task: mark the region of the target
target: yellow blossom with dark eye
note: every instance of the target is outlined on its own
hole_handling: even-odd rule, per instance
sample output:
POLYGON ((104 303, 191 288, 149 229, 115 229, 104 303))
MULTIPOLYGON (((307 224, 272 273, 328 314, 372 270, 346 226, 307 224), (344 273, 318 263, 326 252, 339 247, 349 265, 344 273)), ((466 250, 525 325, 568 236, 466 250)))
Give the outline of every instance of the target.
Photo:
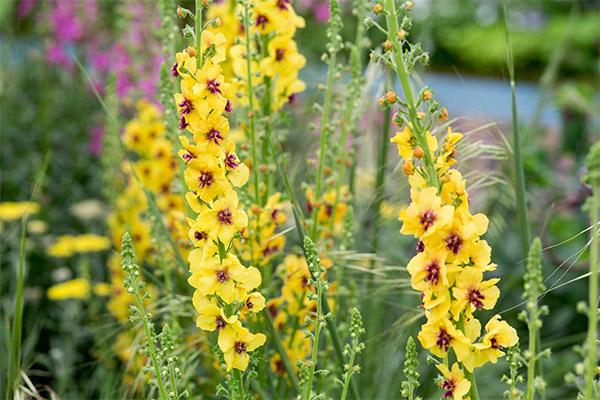
POLYGON ((220 262, 217 256, 196 263, 193 261, 197 257, 193 255, 199 250, 195 250, 190 253, 190 260, 191 264, 190 269, 192 275, 188 280, 189 284, 197 289, 199 294, 204 296, 211 295, 217 295, 229 304, 235 301, 243 301, 246 296, 240 297, 240 292, 236 289, 236 285, 244 285, 246 280, 254 277, 249 277, 247 269, 239 262, 238 258, 231 254, 220 262))
POLYGON ((444 398, 456 400, 463 400, 470 390, 471 384, 467 379, 457 363, 453 363, 450 371, 447 366, 443 364, 437 364, 436 366, 443 376, 443 380, 440 382, 440 386, 444 392, 444 398))
POLYGON ((461 362, 470 356, 470 344, 469 340, 464 333, 457 329, 447 317, 443 317, 434 321, 430 320, 424 325, 418 335, 418 339, 423 347, 430 350, 432 354, 442 358, 447 356, 451 347, 456 354, 458 361, 461 362))
POLYGON ((244 305, 242 310, 242 314, 245 315, 258 312, 264 309, 266 301, 262 294, 258 292, 254 292, 247 295, 246 299, 244 301, 244 305))
POLYGON ((480 238, 477 232, 477 227, 473 221, 463 221, 462 215, 455 210, 454 217, 450 223, 436 231, 430 238, 428 242, 429 246, 435 249, 447 252, 447 262, 467 263, 475 242, 480 238))
POLYGON ((192 128, 194 141, 200 153, 216 155, 222 152, 225 139, 229 131, 229 123, 227 119, 221 115, 215 114, 211 114, 205 119, 200 120, 196 123, 190 123, 192 128))
POLYGON ((225 176, 225 171, 222 165, 219 164, 214 156, 206 154, 200 154, 188 163, 188 167, 184 173, 184 178, 189 189, 197 192, 197 197, 206 202, 212 201, 216 197, 226 191, 230 190, 230 185, 225 176))
POLYGON ((271 77, 280 76, 284 77, 296 74, 299 69, 303 68, 306 63, 306 58, 299 53, 297 47, 296 42, 292 40, 292 34, 276 36, 270 40, 267 47, 268 51, 268 57, 262 59, 260 67, 266 75, 271 77))
POLYGON ((430 290, 437 290, 449 286, 448 274, 446 264, 446 254, 444 251, 426 250, 418 254, 410 260, 407 266, 407 270, 411 276, 411 285, 413 289, 421 291, 430 290))
POLYGON ((231 184, 237 187, 241 187, 248 181, 249 175, 249 169, 245 164, 241 162, 236 152, 236 145, 234 141, 226 141, 224 148, 224 152, 222 155, 222 161, 225 166, 227 179, 231 182, 231 184))
POLYGON ((219 335, 218 342, 219 348, 223 351, 227 369, 228 371, 234 368, 244 371, 247 367, 249 362, 249 357, 248 352, 253 351, 264 344, 266 340, 265 335, 260 333, 252 334, 249 330, 238 325, 231 325, 231 329, 224 329, 219 335))
POLYGON ((212 331, 225 329, 228 325, 237 323, 239 324, 237 316, 233 316, 227 317, 224 312, 219 306, 215 298, 210 298, 201 294, 200 291, 196 290, 193 295, 193 302, 194 308, 198 311, 199 315, 196 319, 196 326, 203 330, 212 331))
POLYGON ((475 344, 474 346, 477 351, 476 358, 473 364, 476 367, 480 366, 488 362, 496 363, 498 358, 503 356, 505 354, 501 349, 511 347, 517 344, 519 339, 516 330, 505 321, 501 321, 499 315, 496 315, 489 320, 485 327, 485 335, 482 337, 480 342, 475 344))
POLYGON ((413 148, 416 144, 416 140, 414 136, 407 126, 405 126, 402 131, 397 132, 394 137, 389 141, 397 144, 398 152, 399 156, 403 158, 406 161, 410 161, 413 157, 413 148))
POLYGON ((207 230, 211 239, 219 239, 223 244, 227 245, 238 231, 248 225, 248 218, 246 214, 243 210, 238 209, 238 198, 235 191, 230 190, 212 204, 211 208, 206 210, 198 216, 196 221, 198 225, 207 230))
POLYGON ((412 188, 411 195, 412 202, 407 209, 400 212, 399 220, 403 222, 400 232, 404 234, 411 234, 418 238, 427 236, 432 234, 437 230, 444 227, 451 222, 454 211, 453 207, 449 205, 442 205, 442 200, 437 194, 437 189, 431 186, 421 190, 412 188))
POLYGON ((202 248, 204 245, 209 235, 210 231, 196 221, 196 220, 189 218, 186 219, 190 228, 188 234, 189 237, 195 247, 202 248))
POLYGON ((220 113, 224 111, 227 105, 227 100, 224 96, 228 86, 224 81, 221 66, 207 64, 201 69, 197 70, 196 75, 196 79, 192 89, 195 96, 205 100, 207 103, 210 109, 215 110, 220 113))
POLYGON ((484 281, 482 281, 483 275, 482 270, 467 267, 456 277, 456 284, 452 291, 455 300, 452 305, 452 313, 455 320, 459 319, 463 312, 470 316, 475 309, 479 310, 484 309, 489 310, 494 307, 498 299, 500 292, 496 284, 500 279, 496 278, 484 281))

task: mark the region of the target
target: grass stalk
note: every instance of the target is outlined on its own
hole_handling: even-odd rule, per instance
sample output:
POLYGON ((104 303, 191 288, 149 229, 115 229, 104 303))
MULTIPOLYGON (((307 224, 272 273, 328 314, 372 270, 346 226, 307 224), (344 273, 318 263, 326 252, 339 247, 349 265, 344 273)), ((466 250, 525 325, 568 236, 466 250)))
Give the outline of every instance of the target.
MULTIPOLYGON (((597 316, 599 291, 598 284, 598 270, 599 246, 598 240, 599 230, 598 226, 600 205, 600 186, 597 182, 593 187, 593 195, 591 203, 590 217, 591 223, 590 263, 589 299, 588 332, 587 339, 589 348, 587 354, 586 385, 586 399, 592 399, 595 384, 594 380, 595 370, 598 358, 597 348, 598 324, 598 314, 597 316)), ((600 174, 600 172, 595 173, 600 174)))

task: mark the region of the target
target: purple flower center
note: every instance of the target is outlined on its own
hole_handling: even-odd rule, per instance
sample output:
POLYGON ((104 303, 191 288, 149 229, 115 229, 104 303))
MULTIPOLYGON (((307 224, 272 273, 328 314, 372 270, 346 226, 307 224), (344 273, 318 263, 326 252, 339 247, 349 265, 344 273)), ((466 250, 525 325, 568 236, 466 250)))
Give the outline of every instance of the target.
POLYGON ((430 210, 429 210, 421 214, 419 224, 423 226, 425 232, 426 231, 427 231, 429 227, 431 227, 435 221, 436 217, 436 215, 430 210))
POLYGON ((213 181, 213 177, 212 173, 208 172, 202 172, 199 177, 198 179, 200 188, 209 187, 210 187, 213 181))
POLYGON ((256 25, 259 26, 264 30, 266 25, 269 21, 269 20, 266 16, 262 15, 258 15, 256 18, 256 25))
POLYGON ((471 289, 468 294, 469 302, 473 305, 478 309, 481 310, 483 307, 482 299, 483 301, 486 297, 481 293, 479 289, 471 289))
POLYGON ((446 242, 447 243, 446 248, 448 251, 452 251, 454 255, 458 255, 459 252, 462 246, 462 239, 456 233, 452 233, 447 237, 446 242))
POLYGON ((189 100, 185 98, 184 99, 178 106, 181 108, 180 113, 185 115, 191 113, 191 112, 194 108, 192 102, 189 100))
POLYGON ((431 282, 432 285, 436 285, 439 281, 440 275, 440 268, 437 261, 433 260, 430 264, 425 267, 425 271, 427 272, 427 275, 425 279, 426 282, 431 282))
POLYGON ((178 68, 178 64, 177 62, 171 67, 172 75, 171 73, 171 78, 175 78, 179 76, 178 68))
POLYGON ((499 349, 500 348, 500 344, 497 341, 495 337, 494 337, 490 339, 490 341, 491 347, 495 349, 499 349))
POLYGON ((419 240, 418 244, 416 248, 416 250, 420 253, 424 251, 425 250, 425 246, 423 242, 419 240))
POLYGON ((442 383, 442 388, 445 392, 443 397, 449 399, 453 397, 453 393, 455 389, 455 385, 453 381, 451 380, 444 380, 443 385, 442 383))
POLYGON ((199 241, 205 239, 206 239, 207 235, 205 232, 200 232, 196 231, 195 233, 194 231, 194 236, 195 240, 199 241))
POLYGON ((285 49, 277 49, 276 51, 275 60, 279 62, 283 60, 284 59, 285 49))
POLYGON ((235 153, 228 153, 226 152, 225 160, 225 164, 228 169, 235 169, 239 166, 239 162, 237 161, 237 157, 235 153))
POLYGON ((212 94, 217 94, 217 93, 222 95, 222 90, 218 87, 222 84, 214 79, 208 79, 206 83, 206 87, 208 91, 212 94))
POLYGON ((207 132, 205 136, 208 141, 211 142, 211 141, 216 144, 218 145, 222 144, 219 142, 224 139, 222 135, 221 132, 215 129, 212 129, 208 132, 207 132))
POLYGON ((450 344, 453 338, 442 328, 439 329, 437 336, 436 345, 441 349, 448 353, 450 345, 450 344))
POLYGON ((263 256, 268 256, 274 253, 278 250, 278 247, 276 246, 269 246, 267 245, 262 252, 263 254, 263 256))
POLYGON ((227 324, 225 320, 220 316, 217 316, 215 321, 216 323, 216 329, 219 330, 224 329, 227 324))
POLYGON ((232 217, 232 213, 229 209, 226 209, 219 211, 218 216, 219 223, 222 224, 232 225, 233 223, 232 217))
POLYGON ((246 306, 249 310, 253 309, 254 305, 250 300, 249 298, 246 302, 246 306))
POLYGON ((188 152, 187 152, 183 154, 182 157, 184 160, 186 164, 191 160, 195 158, 195 157, 192 153, 188 152))
POLYGON ((233 109, 231 101, 228 98, 226 104, 225 108, 225 112, 230 113, 234 112, 233 111, 233 109))
POLYGON ((182 115, 179 122, 179 129, 182 130, 188 127, 189 125, 186 120, 184 116, 182 115))
POLYGON ((226 269, 219 271, 216 274, 217 278, 220 283, 223 283, 227 281, 228 279, 228 274, 226 269))
POLYGON ((246 352, 246 347, 245 343, 241 342, 236 342, 234 346, 234 350, 239 354, 246 352))

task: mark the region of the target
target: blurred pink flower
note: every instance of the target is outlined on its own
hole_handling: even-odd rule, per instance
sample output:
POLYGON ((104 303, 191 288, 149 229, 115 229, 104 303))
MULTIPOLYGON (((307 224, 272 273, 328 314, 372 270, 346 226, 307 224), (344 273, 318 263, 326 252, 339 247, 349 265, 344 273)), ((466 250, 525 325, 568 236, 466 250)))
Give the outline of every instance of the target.
POLYGON ((88 145, 88 149, 90 153, 96 156, 100 155, 102 151, 102 139, 104 135, 104 130, 103 126, 99 125, 91 128, 89 132, 90 140, 88 145))
POLYGON ((53 43, 47 48, 46 53, 46 57, 49 62, 60 65, 63 69, 71 70, 73 65, 72 61, 63 48, 57 43, 53 43))
POLYGON ((22 0, 17 7, 17 15, 19 19, 23 19, 29 16, 34 9, 37 2, 37 0, 22 0))

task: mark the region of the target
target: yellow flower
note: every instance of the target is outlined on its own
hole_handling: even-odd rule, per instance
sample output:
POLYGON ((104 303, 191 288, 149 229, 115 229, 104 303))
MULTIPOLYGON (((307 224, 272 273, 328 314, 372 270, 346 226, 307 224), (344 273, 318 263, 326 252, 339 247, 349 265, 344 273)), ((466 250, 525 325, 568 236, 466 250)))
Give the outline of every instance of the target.
POLYGON ((230 190, 221 197, 213 204, 211 209, 208 209, 197 217, 197 224, 210 232, 209 236, 214 239, 218 239, 227 246, 235 234, 242 228, 246 227, 248 223, 248 218, 246 214, 243 210, 238 209, 238 199, 236 191, 230 190))
POLYGON ((85 234, 79 236, 65 235, 58 237, 57 241, 47 248, 47 252, 50 256, 57 257, 69 257, 77 253, 95 252, 105 250, 111 247, 110 239, 93 234, 85 234))
POLYGON ((4 202, 0 203, 0 221, 7 221, 20 219, 25 213, 34 214, 39 213, 41 208, 38 203, 31 202, 25 201, 27 202, 4 202))
POLYGON ((237 316, 227 317, 223 311, 218 305, 216 298, 209 298, 203 295, 197 290, 193 293, 193 305, 200 315, 196 318, 196 326, 207 331, 221 330, 231 324, 239 324, 237 316))
POLYGON ((455 299, 452 305, 452 313, 455 320, 459 319, 462 312, 465 310, 468 316, 476 309, 480 310, 484 309, 488 310, 494 307, 500 294, 500 290, 495 285, 500 279, 496 278, 484 281, 482 281, 483 275, 481 270, 468 267, 458 275, 456 282, 456 286, 452 289, 452 293, 455 299))
POLYGON ((469 381, 465 379, 464 374, 457 363, 453 363, 451 372, 446 365, 438 364, 436 366, 445 378, 440 382, 440 386, 444 392, 444 398, 456 400, 462 400, 469 391, 471 385, 469 381))
POLYGON ((450 223, 433 234, 428 242, 434 248, 447 252, 447 258, 448 262, 456 261, 462 263, 467 263, 472 248, 478 238, 476 225, 472 222, 464 221, 459 212, 455 210, 454 217, 450 223))
POLYGON ((236 145, 234 141, 227 141, 224 147, 223 160, 226 170, 226 176, 233 186, 239 187, 243 186, 248 181, 249 175, 249 169, 245 164, 241 162, 236 153, 236 145))
POLYGON ((249 360, 248 352, 253 351, 264 344, 266 340, 265 335, 260 333, 253 334, 247 329, 237 325, 232 325, 232 329, 225 329, 219 334, 218 343, 219 347, 223 352, 228 372, 233 368, 243 371, 247 368, 249 360))
POLYGON ((186 183, 189 189, 197 192, 197 197, 206 202, 212 201, 216 197, 221 194, 230 189, 230 185, 225 176, 225 171, 223 167, 217 163, 215 157, 205 154, 200 154, 188 163, 189 168, 185 170, 184 175, 186 183))
POLYGON ((411 285, 414 289, 419 291, 432 290, 438 290, 449 285, 446 263, 445 264, 446 254, 442 251, 431 251, 426 249, 425 251, 419 253, 408 262, 407 269, 411 277, 411 285))
POLYGON ((226 60, 226 50, 224 45, 227 41, 226 37, 221 33, 215 34, 208 30, 203 30, 201 37, 201 52, 204 58, 205 57, 209 56, 211 63, 218 64, 226 60))
POLYGON ((413 188, 411 191, 411 196, 412 202, 407 209, 400 212, 399 220, 403 222, 400 232, 404 234, 411 234, 418 238, 430 235, 440 228, 444 227, 451 222, 454 211, 453 207, 449 205, 442 206, 441 198, 437 194, 437 189, 433 187, 428 187, 420 190, 413 188))
POLYGON ((410 161, 413 157, 413 148, 416 144, 416 140, 414 136, 406 125, 403 130, 396 133, 397 134, 389 141, 397 144, 398 152, 399 156, 403 158, 406 161, 410 161))
POLYGON ((517 344, 519 339, 518 338, 516 330, 505 321, 501 321, 499 315, 495 315, 485 326, 485 333, 480 342, 473 345, 479 354, 475 363, 476 367, 484 364, 489 361, 496 364, 498 358, 504 355, 504 352, 500 349, 511 347, 517 344))
POLYGON ((112 288, 110 284, 102 282, 101 282, 94 285, 93 290, 94 294, 101 297, 110 295, 112 292, 112 288))
POLYGON ((198 149, 203 153, 215 155, 223 151, 223 142, 229 131, 229 123, 227 119, 221 115, 212 114, 205 119, 200 120, 196 123, 190 123, 192 129, 194 140, 198 149))
POLYGON ((244 302, 244 306, 241 312, 245 315, 258 312, 265 308, 265 299, 260 292, 255 292, 248 294, 244 302))
POLYGON ((196 82, 193 87, 193 92, 195 96, 206 100, 209 108, 219 113, 224 111, 227 104, 227 100, 224 96, 228 86, 224 81, 221 67, 217 65, 211 65, 207 64, 204 68, 200 69, 196 72, 196 82))
POLYGON ((422 330, 418 333, 418 338, 423 347, 430 350, 432 354, 442 358, 447 356, 448 352, 451 348, 455 351, 458 361, 461 362, 470 356, 470 346, 469 339, 463 333, 456 329, 450 320, 446 316, 434 321, 430 320, 422 326, 422 330))
POLYGON ((286 35, 276 36, 268 42, 268 56, 261 61, 261 68, 267 76, 274 77, 277 75, 282 76, 288 76, 292 74, 296 74, 299 69, 303 68, 306 63, 305 57, 298 53, 296 42, 292 40, 292 35, 286 35))
POLYGON ((51 300, 80 299, 89 297, 91 285, 86 279, 81 278, 77 278, 72 280, 55 285, 49 288, 47 292, 48 298, 51 300))

